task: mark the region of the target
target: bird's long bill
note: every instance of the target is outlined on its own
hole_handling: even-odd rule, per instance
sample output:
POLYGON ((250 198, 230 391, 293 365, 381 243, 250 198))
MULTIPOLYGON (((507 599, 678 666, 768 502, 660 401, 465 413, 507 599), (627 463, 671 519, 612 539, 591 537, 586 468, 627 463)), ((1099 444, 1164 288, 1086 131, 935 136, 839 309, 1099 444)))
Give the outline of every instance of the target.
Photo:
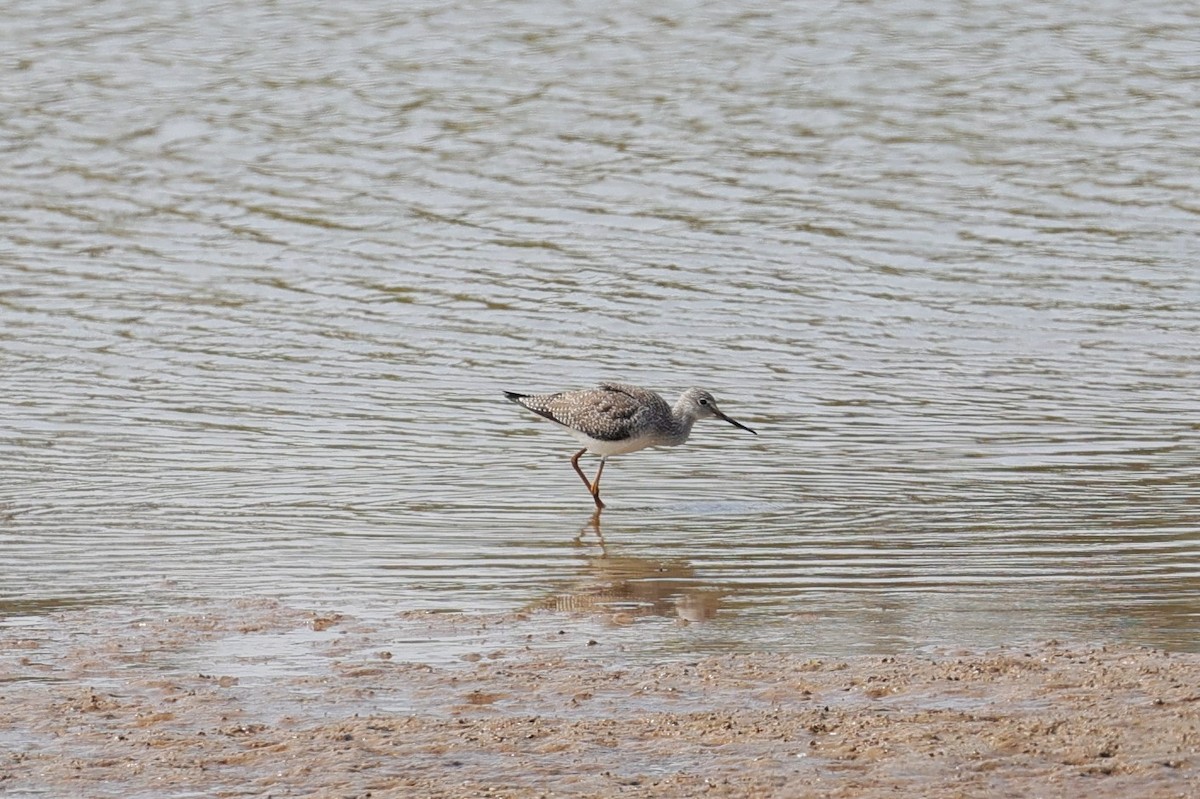
POLYGON ((744 425, 721 412, 713 409, 713 411, 716 416, 734 426, 747 431, 755 435, 757 435, 756 431, 744 425))

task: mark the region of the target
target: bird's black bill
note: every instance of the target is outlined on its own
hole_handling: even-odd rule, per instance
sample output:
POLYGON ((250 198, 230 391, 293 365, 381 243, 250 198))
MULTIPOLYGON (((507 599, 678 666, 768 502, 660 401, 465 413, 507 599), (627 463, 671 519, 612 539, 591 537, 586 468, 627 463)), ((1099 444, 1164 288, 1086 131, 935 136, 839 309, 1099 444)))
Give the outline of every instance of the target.
POLYGON ((714 412, 718 417, 734 426, 749 432, 755 435, 757 435, 756 431, 727 416, 719 411, 714 412))

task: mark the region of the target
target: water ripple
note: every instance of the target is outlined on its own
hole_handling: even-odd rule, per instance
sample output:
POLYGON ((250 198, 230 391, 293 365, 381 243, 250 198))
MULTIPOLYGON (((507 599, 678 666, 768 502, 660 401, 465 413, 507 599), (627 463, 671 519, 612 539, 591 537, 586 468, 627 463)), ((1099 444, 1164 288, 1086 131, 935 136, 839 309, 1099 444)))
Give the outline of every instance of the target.
POLYGON ((249 594, 444 609, 543 607, 646 610, 641 622, 718 605, 721 612, 694 646, 881 651, 934 641, 984 645, 1032 635, 1117 638, 1196 649, 1200 341, 1194 57, 1200 19, 1179 4, 1092 4, 1085 22, 1068 4, 947 9, 902 3, 712 7, 699 14, 621 4, 598 11, 528 1, 491 6, 283 3, 187 13, 140 0, 105 7, 65 0, 8 14, 12 41, 34 43, 7 65, 0 159, 0 363, 3 367, 0 608, 85 601, 166 603, 181 597, 249 594), (754 441, 702 424, 686 448, 616 459, 604 476, 610 507, 598 532, 568 458, 573 442, 501 399, 501 389, 551 390, 612 377, 673 391, 702 384, 762 434, 754 441))

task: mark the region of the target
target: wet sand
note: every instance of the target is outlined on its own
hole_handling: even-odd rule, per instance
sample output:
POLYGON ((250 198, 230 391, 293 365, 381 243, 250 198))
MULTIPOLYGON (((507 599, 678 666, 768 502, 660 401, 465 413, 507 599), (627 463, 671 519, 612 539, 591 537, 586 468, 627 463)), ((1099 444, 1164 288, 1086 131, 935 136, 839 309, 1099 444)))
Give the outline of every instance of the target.
POLYGON ((559 797, 653 796, 658 797, 1200 797, 1200 656, 1118 646, 1046 644, 1031 648, 831 659, 769 654, 731 655, 646 663, 571 632, 570 617, 546 612, 489 616, 401 613, 366 620, 258 601, 200 605, 161 616, 125 609, 74 610, 0 628, 0 795, 8 797, 559 797), (485 640, 489 645, 432 664, 404 660, 414 641, 485 640))

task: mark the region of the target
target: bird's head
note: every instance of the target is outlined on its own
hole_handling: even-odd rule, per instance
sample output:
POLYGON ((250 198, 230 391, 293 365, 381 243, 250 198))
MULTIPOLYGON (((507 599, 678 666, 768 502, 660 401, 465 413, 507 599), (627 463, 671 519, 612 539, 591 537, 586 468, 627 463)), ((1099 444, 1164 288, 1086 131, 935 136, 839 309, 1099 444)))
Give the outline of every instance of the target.
POLYGON ((705 390, 697 388, 690 388, 683 394, 682 399, 690 413, 695 419, 716 418, 756 435, 755 431, 726 415, 718 407, 715 399, 711 393, 705 390))

